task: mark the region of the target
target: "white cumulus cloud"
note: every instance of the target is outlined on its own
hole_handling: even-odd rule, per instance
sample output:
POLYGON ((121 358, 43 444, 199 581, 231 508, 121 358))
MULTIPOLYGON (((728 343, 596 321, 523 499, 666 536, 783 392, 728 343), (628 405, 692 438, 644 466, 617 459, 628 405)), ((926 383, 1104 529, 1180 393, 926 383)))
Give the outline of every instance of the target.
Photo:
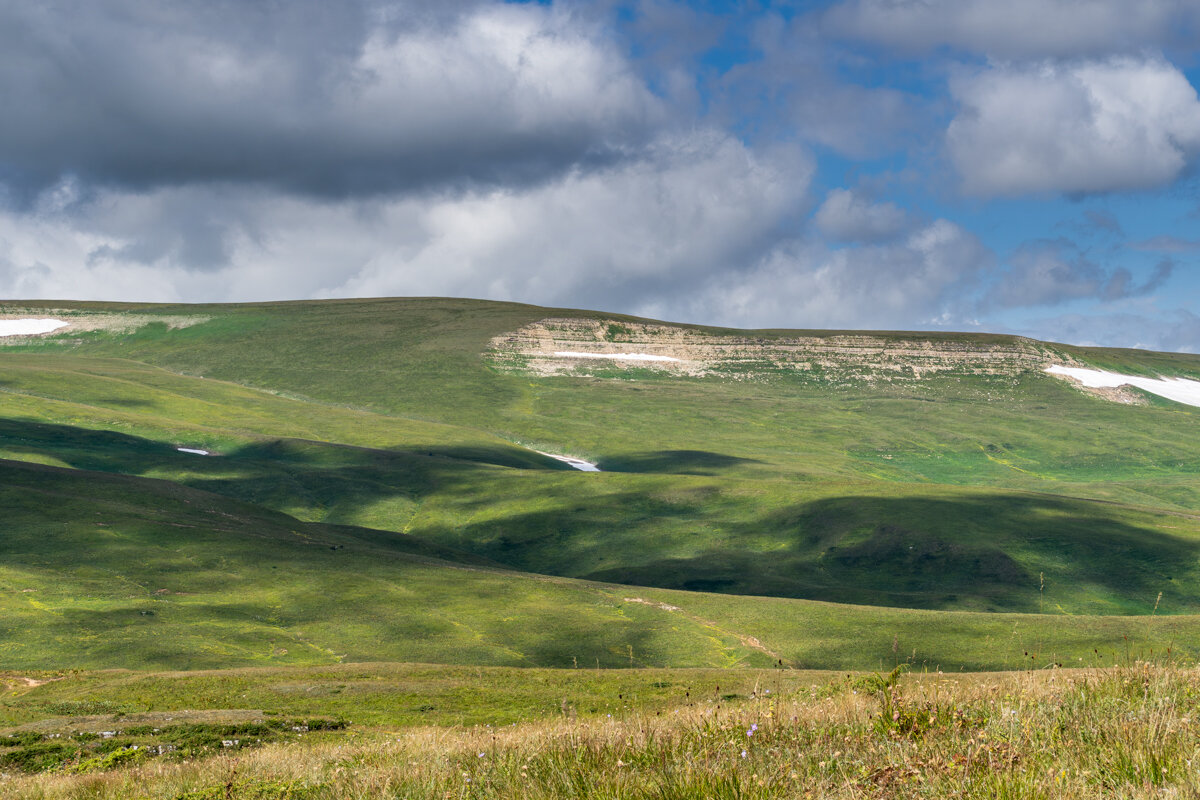
POLYGON ((973 234, 946 219, 939 219, 890 244, 833 249, 800 240, 781 243, 749 271, 715 276, 691 297, 668 298, 639 310, 649 315, 677 319, 704 319, 735 326, 814 328, 910 328, 940 324, 941 320, 963 319, 972 309, 969 297, 992 267, 992 254, 973 234))
POLYGON ((1178 69, 1161 59, 1121 58, 1063 64, 1000 65, 951 81, 951 91, 961 109, 947 130, 948 151, 968 193, 987 196, 1045 192, 1087 193, 1154 188, 1175 180, 1200 150, 1200 103, 1195 89, 1178 69))
POLYGON ((907 213, 892 203, 876 203, 854 191, 840 188, 831 190, 814 216, 814 221, 818 229, 832 240, 854 242, 876 241, 890 238, 902 232, 908 224, 907 213))
MULTIPOLYGON (((797 152, 758 153, 716 130, 664 136, 639 156, 602 168, 578 169, 541 184, 442 194, 327 200, 238 184, 158 188, 150 191, 107 190, 63 208, 48 200, 37 212, 0 211, 0 294, 11 296, 83 296, 100 299, 214 301, 379 295, 455 295, 623 310, 660 298, 688 296, 713 275, 756 263, 804 207, 813 163, 797 152)), ((55 187, 45 193, 51 199, 61 192, 55 187)))

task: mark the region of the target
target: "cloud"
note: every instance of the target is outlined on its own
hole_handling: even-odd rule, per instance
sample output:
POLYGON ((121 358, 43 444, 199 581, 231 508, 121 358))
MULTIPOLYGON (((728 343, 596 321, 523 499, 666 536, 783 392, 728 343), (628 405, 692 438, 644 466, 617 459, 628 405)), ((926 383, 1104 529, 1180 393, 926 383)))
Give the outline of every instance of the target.
MULTIPOLYGON (((830 40, 820 29, 848 8, 873 9, 875 0, 849 2, 834 14, 729 13, 661 0, 537 3, 393 0, 195 3, 190 0, 0 3, 0 97, 9 113, 0 129, 0 295, 195 302, 380 295, 454 295, 597 308, 708 323, 868 328, 969 326, 982 310, 1011 320, 1014 308, 1144 297, 1172 275, 1168 259, 1149 277, 1096 264, 1073 245, 1028 245, 1002 271, 976 235, 945 218, 933 221, 871 189, 904 177, 906 196, 918 196, 938 130, 965 189, 981 197, 1046 192, 1088 193, 1161 186, 1184 174, 1200 151, 1200 100, 1179 70, 1139 46, 1116 58, 1099 45, 1055 50, 1045 41, 1082 32, 1036 31, 1029 51, 990 45, 997 59, 957 75, 943 92, 944 57, 891 72, 872 50, 830 40), (850 174, 849 185, 813 200, 811 143, 822 156, 822 175, 850 174), (1005 53, 1049 59, 1035 64, 998 60, 1005 53)), ((1113 215, 1075 209, 1078 225, 1059 228, 1084 242, 1124 236, 1113 215)), ((959 33, 919 31, 935 47, 964 47, 967 11, 927 0, 959 33)), ((1164 43, 1148 15, 1134 9, 1128 41, 1164 43)), ((1182 253, 1190 239, 1155 237, 1133 247, 1182 253)), ((894 0, 884 10, 914 14, 914 5, 894 0)), ((1038 14, 1065 13, 1066 2, 1049 2, 1038 14)))
POLYGON ((585 302, 592 307, 628 308, 649 296, 685 294, 707 276, 754 260, 802 206, 812 169, 811 161, 796 151, 759 155, 732 138, 709 130, 661 140, 642 158, 601 170, 574 172, 553 183, 526 191, 499 190, 419 208, 420 227, 425 236, 420 246, 406 253, 382 253, 331 293, 361 295, 452 289, 455 294, 478 292, 485 286, 487 296, 557 304, 585 302))
POLYGON ((826 41, 808 17, 798 16, 789 21, 769 13, 747 35, 760 56, 734 66, 709 88, 716 113, 725 115, 731 124, 753 119, 753 134, 815 143, 852 158, 866 158, 899 151, 918 141, 940 112, 936 103, 919 94, 881 85, 872 77, 863 77, 873 85, 855 81, 853 73, 862 67, 861 56, 846 54, 826 41))
POLYGON ((249 3, 112 0, 102 3, 0 4, 0 94, 7 112, 0 134, 0 176, 17 196, 29 197, 69 176, 108 187, 150 188, 196 182, 250 182, 318 195, 537 182, 581 163, 606 163, 649 140, 663 121, 661 106, 602 31, 567 11, 535 5, 453 4, 435 9, 420 3, 347 2, 249 3))
POLYGON ((641 312, 676 319, 705 319, 727 325, 773 327, 889 329, 938 326, 946 319, 961 320, 970 309, 969 296, 992 267, 992 255, 974 235, 946 219, 939 219, 892 244, 830 250, 800 239, 782 243, 746 272, 716 275, 697 293, 644 306, 641 312))
POLYGON ((818 229, 830 239, 845 242, 869 242, 890 239, 905 230, 909 223, 908 216, 903 210, 891 203, 873 203, 854 191, 839 188, 831 191, 815 214, 814 221, 818 229))
POLYGON ((1194 88, 1177 68, 1159 59, 1116 58, 1104 61, 1028 66, 1001 65, 951 81, 951 92, 962 108, 947 130, 948 152, 967 192, 976 195, 1015 195, 1034 192, 1090 193, 1155 188, 1177 179, 1200 149, 1200 101, 1194 88))
POLYGON ((64 206, 43 202, 40 211, 0 213, 0 295, 210 301, 378 295, 455 295, 627 310, 652 298, 686 296, 715 274, 757 262, 804 213, 812 161, 793 150, 758 153, 717 130, 663 136, 638 157, 602 168, 578 169, 539 184, 441 194, 360 199, 322 199, 240 184, 164 187, 146 192, 108 190, 64 206))
POLYGON ((1200 239, 1191 239, 1168 235, 1160 235, 1129 244, 1132 249, 1151 252, 1176 253, 1192 252, 1200 249, 1200 239))
POLYGON ((1200 27, 1200 11, 1191 0, 1011 0, 1002 4, 989 0, 846 0, 832 7, 822 18, 826 29, 835 35, 857 39, 910 52, 945 47, 1007 58, 1080 57, 1139 52, 1145 49, 1195 45, 1200 27))
POLYGON ((793 149, 756 151, 719 132, 710 130, 661 137, 638 158, 599 169, 577 170, 533 186, 481 189, 432 197, 323 199, 241 184, 165 187, 143 192, 112 189, 63 204, 53 198, 72 194, 59 186, 46 190, 35 211, 0 211, 0 295, 165 301, 215 301, 386 295, 453 295, 597 308, 679 320, 746 325, 909 327, 969 308, 966 298, 987 274, 992 256, 974 235, 947 220, 938 220, 887 243, 832 249, 802 234, 813 162, 793 149))
POLYGON ((1168 260, 1160 262, 1149 277, 1140 284, 1136 283, 1131 272, 1124 268, 1106 269, 1093 262, 1069 240, 1043 240, 1027 243, 1017 250, 1001 280, 991 288, 984 300, 984 305, 1007 308, 1052 305, 1087 299, 1107 302, 1145 295, 1161 287, 1172 274, 1174 264, 1168 260))
POLYGON ((1095 230, 1102 231, 1119 236, 1123 234, 1123 229, 1116 217, 1110 212, 1100 209, 1089 209, 1084 212, 1085 219, 1087 220, 1087 226, 1095 230))
POLYGON ((1125 347, 1162 351, 1200 353, 1200 317, 1185 308, 1162 311, 1151 309, 1149 313, 1069 314, 1033 320, 1019 332, 1043 339, 1086 346, 1125 347))

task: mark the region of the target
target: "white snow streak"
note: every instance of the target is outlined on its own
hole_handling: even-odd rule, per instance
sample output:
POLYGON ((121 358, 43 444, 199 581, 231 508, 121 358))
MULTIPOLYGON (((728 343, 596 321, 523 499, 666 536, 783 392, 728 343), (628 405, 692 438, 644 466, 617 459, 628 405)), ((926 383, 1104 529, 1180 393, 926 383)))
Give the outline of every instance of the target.
POLYGON ((635 361, 668 362, 681 362, 681 359, 665 356, 636 353, 620 353, 610 354, 567 351, 558 351, 553 354, 558 357, 593 359, 611 359, 635 361))
POLYGON ((55 319, 0 319, 0 336, 38 335, 52 332, 68 325, 69 323, 55 319))
POLYGON ((1079 381, 1087 388, 1112 388, 1128 385, 1180 403, 1200 407, 1200 381, 1181 378, 1150 378, 1125 375, 1099 370, 1066 367, 1054 365, 1044 370, 1048 373, 1070 377, 1079 381))

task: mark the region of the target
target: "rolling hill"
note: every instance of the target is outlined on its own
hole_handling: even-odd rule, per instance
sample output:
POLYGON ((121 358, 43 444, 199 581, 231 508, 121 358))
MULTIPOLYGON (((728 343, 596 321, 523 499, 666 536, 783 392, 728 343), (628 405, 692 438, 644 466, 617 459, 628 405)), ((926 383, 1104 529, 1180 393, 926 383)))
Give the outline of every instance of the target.
POLYGON ((1051 362, 1142 375, 1200 376, 1200 357, 1078 348, 998 335, 813 331, 730 331, 587 312, 468 300, 392 299, 211 306, 161 306, 55 302, 9 302, 0 316, 62 319, 71 325, 46 335, 0 339, 0 469, 4 502, 0 667, 115 667, 189 668, 376 660, 509 665, 874 667, 901 657, 949 668, 985 669, 1092 658, 1118 647, 1200 650, 1200 441, 1194 408, 1130 389, 1088 391, 1043 371, 1051 362), (589 458, 601 472, 575 471, 545 453, 589 458))

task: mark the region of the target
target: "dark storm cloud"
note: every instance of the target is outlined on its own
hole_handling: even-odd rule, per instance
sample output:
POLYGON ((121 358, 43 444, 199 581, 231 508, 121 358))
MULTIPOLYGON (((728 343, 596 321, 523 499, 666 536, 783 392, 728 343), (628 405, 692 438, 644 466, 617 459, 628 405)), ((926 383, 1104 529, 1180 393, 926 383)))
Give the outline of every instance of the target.
POLYGON ((69 175, 89 184, 142 188, 198 182, 253 182, 320 195, 406 190, 450 184, 520 184, 537 181, 578 163, 610 160, 643 141, 657 120, 658 104, 613 48, 566 12, 529 6, 355 2, 146 2, 132 1, 34 3, 0 2, 0 100, 7 112, 0 133, 0 176, 12 196, 28 198, 69 175))

